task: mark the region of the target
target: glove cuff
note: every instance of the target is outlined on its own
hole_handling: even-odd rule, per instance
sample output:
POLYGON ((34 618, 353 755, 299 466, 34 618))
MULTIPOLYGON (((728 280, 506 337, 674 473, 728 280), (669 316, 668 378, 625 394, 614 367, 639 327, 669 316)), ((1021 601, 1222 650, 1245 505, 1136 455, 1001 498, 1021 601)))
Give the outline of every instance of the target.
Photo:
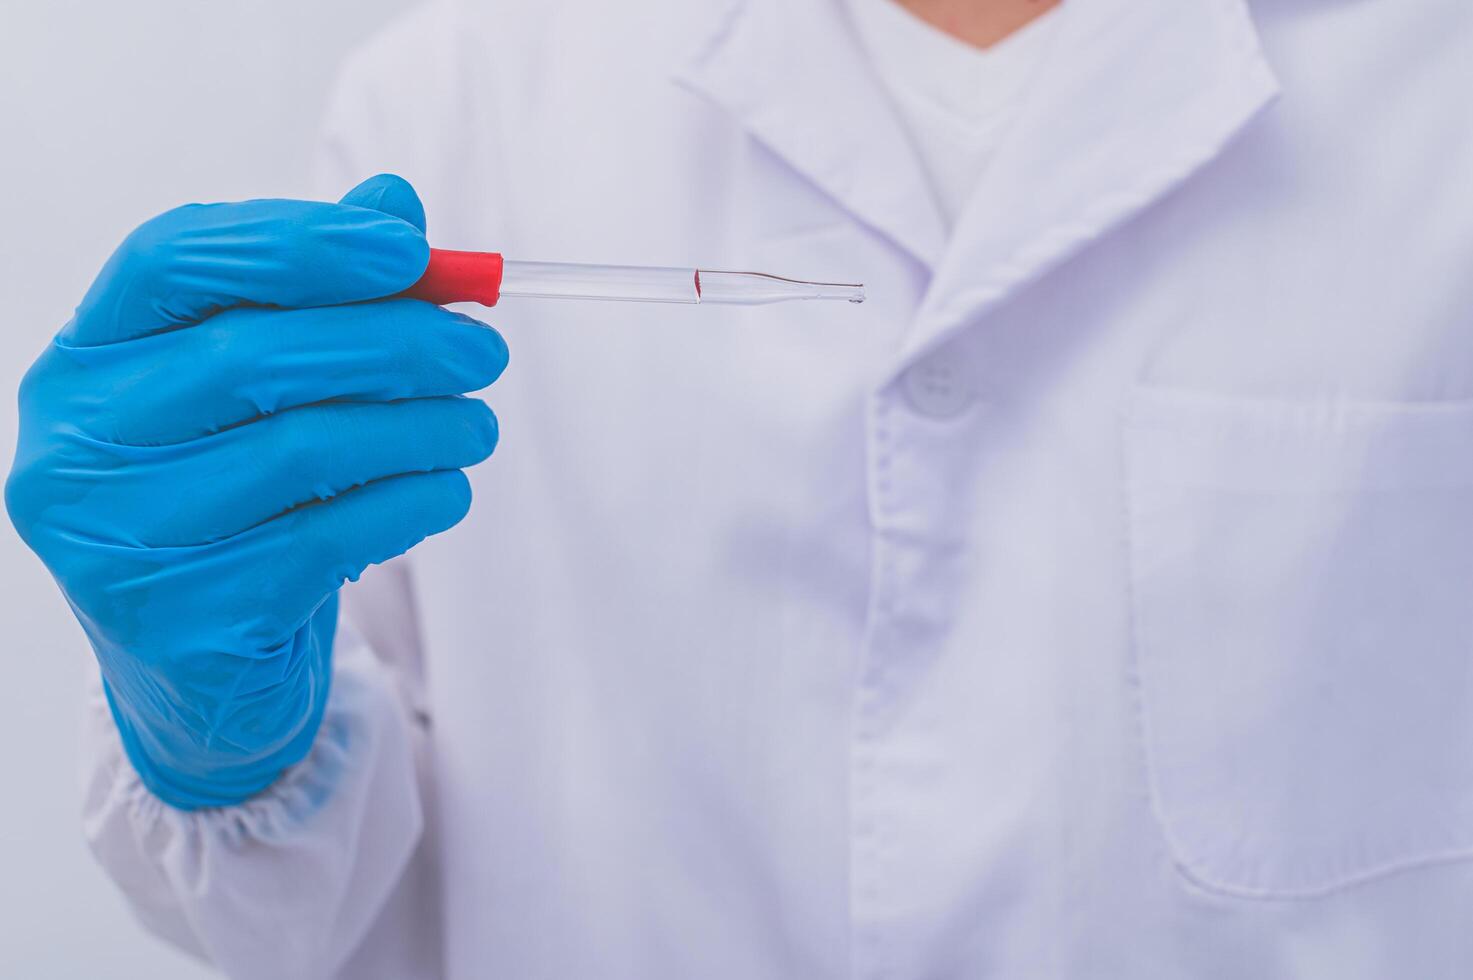
MULTIPOLYGON (((103 690, 125 753, 144 786, 166 804, 184 811, 237 805, 266 790, 287 769, 308 755, 325 712, 331 681, 331 647, 336 624, 336 597, 293 637, 293 645, 306 644, 306 649, 292 651, 302 657, 302 667, 278 695, 305 704, 306 712, 293 712, 293 725, 250 752, 237 744, 183 730, 184 726, 151 719, 147 720, 120 697, 104 673, 103 690)), ((271 706, 280 711, 280 701, 271 706)))

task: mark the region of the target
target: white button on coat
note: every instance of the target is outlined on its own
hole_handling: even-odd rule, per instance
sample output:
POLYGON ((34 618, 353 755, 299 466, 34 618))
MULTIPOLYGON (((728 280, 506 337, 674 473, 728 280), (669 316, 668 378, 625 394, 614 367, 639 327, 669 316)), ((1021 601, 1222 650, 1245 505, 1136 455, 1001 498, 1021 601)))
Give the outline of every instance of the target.
POLYGON ((902 385, 911 407, 919 414, 935 418, 948 418, 966 409, 973 402, 974 394, 968 381, 962 375, 956 364, 939 355, 933 355, 906 369, 901 378, 902 385))
POLYGON ((403 173, 424 193, 434 243, 538 259, 705 264, 866 281, 871 303, 722 309, 508 301, 485 314, 510 340, 511 368, 487 396, 502 419, 503 445, 474 475, 469 519, 348 590, 330 710, 313 756, 260 798, 227 812, 173 813, 149 798, 121 756, 104 707, 93 705, 86 832, 146 926, 241 978, 1132 978, 1465 978, 1473 973, 1473 602, 1473 131, 1473 3, 1069 0, 1026 100, 949 240, 907 143, 833 0, 548 0, 521 4, 430 3, 369 45, 347 68, 329 119, 324 196, 382 169, 403 173))

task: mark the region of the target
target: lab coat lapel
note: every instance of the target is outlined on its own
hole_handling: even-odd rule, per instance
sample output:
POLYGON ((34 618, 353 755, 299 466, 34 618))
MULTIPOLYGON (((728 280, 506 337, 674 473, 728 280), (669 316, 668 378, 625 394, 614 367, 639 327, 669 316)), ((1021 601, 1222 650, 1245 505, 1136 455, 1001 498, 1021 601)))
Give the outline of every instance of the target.
POLYGON ((736 0, 730 13, 692 60, 677 73, 675 80, 724 109, 800 174, 929 268, 937 261, 945 245, 945 227, 915 151, 866 58, 838 0, 736 0))
POLYGON ((1216 156, 1277 92, 1277 82, 1264 59, 1244 0, 1065 0, 1054 43, 1008 134, 964 212, 894 368, 897 373, 1076 252, 1153 203, 1216 156))

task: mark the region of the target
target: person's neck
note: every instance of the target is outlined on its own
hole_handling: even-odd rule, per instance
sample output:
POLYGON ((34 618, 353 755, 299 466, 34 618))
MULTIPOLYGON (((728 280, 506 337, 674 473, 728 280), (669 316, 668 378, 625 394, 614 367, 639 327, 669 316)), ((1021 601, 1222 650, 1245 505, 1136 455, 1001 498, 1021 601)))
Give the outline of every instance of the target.
POLYGON ((1000 41, 1060 4, 1063 0, 895 0, 914 15, 947 33, 978 48, 986 48, 1000 41))

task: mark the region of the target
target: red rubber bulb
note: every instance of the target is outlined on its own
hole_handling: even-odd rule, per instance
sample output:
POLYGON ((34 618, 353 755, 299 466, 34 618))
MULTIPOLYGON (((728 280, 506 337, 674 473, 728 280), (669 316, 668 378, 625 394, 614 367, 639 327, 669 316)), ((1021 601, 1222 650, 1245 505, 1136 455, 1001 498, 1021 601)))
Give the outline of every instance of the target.
POLYGON ((404 295, 441 305, 460 302, 475 302, 488 307, 495 306, 498 301, 503 272, 503 256, 499 253, 457 251, 431 248, 429 264, 423 275, 404 295))

